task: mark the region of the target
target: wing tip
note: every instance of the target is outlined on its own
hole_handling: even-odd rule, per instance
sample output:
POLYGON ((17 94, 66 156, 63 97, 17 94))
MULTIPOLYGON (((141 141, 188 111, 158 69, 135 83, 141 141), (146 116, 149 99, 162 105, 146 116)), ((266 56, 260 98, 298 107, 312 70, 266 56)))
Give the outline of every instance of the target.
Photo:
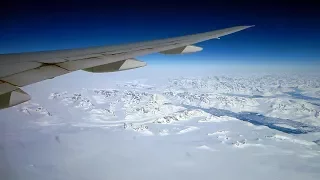
POLYGON ((243 27, 247 28, 256 27, 254 26, 256 25, 248 25, 243 27))
POLYGON ((245 25, 241 26, 234 27, 239 30, 238 31, 244 30, 255 26, 256 25, 245 25))

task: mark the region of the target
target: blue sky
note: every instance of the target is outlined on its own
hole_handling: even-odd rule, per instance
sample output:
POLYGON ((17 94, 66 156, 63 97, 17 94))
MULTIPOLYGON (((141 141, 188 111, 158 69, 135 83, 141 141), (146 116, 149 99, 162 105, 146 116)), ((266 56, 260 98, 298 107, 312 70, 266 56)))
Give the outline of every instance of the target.
POLYGON ((23 8, 19 8, 12 4, 3 9, 1 18, 0 39, 0 53, 35 51, 118 44, 184 35, 201 32, 238 25, 256 25, 255 27, 218 39, 197 44, 205 49, 201 52, 189 55, 177 56, 167 56, 156 54, 140 58, 150 63, 209 63, 216 64, 221 63, 258 64, 311 65, 319 64, 320 60, 320 20, 318 12, 312 3, 298 4, 290 3, 290 7, 286 2, 274 4, 262 1, 258 2, 250 1, 239 3, 235 1, 221 2, 200 2, 196 4, 186 2, 182 5, 173 1, 169 3, 150 5, 142 1, 136 1, 125 6, 120 3, 85 2, 77 3, 67 1, 63 6, 59 4, 47 4, 43 2, 37 5, 29 4, 22 4, 23 8))

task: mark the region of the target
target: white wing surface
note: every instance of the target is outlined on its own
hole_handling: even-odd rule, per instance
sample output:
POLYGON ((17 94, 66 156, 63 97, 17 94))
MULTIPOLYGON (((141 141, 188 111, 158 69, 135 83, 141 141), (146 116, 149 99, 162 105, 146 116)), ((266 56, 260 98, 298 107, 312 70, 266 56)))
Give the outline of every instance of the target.
POLYGON ((124 45, 95 47, 72 49, 48 51, 20 53, 6 54, 0 54, 0 109, 10 107, 22 103, 31 99, 30 96, 19 88, 30 84, 49 79, 74 71, 81 70, 98 73, 118 71, 136 68, 146 66, 145 62, 137 61, 134 57, 153 53, 174 54, 180 54, 196 52, 203 48, 192 45, 200 42, 212 39, 216 39, 220 37, 246 29, 253 26, 237 26, 234 27, 197 34, 159 40, 141 42, 124 45))

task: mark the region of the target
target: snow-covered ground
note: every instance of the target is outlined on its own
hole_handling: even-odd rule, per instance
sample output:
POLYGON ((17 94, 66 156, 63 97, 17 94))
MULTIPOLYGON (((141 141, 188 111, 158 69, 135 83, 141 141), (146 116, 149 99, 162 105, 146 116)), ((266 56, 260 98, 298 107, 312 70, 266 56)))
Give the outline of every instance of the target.
POLYGON ((2 112, 0 124, 3 135, 0 139, 0 171, 6 179, 110 179, 257 179, 320 179, 320 98, 319 94, 320 76, 310 75, 271 74, 267 75, 240 76, 224 75, 170 78, 163 78, 159 84, 152 78, 137 79, 130 81, 114 81, 114 86, 105 88, 84 86, 72 89, 62 88, 45 94, 46 99, 33 100, 2 112))

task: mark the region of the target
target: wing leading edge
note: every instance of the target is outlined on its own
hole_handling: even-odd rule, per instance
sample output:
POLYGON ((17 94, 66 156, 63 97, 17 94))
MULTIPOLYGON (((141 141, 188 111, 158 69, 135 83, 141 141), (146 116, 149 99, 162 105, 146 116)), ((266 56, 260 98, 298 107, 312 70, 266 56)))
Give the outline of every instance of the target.
POLYGON ((6 54, 0 54, 0 109, 12 106, 29 100, 31 98, 26 98, 25 93, 18 87, 20 87, 55 77, 74 71, 82 69, 91 72, 110 72, 131 69, 145 66, 147 64, 134 59, 134 57, 159 52, 165 54, 179 54, 196 52, 202 50, 202 48, 192 45, 200 42, 212 39, 216 39, 220 37, 246 29, 253 26, 238 26, 202 33, 159 40, 134 43, 125 45, 109 46, 105 46, 85 48, 61 50, 6 54))

